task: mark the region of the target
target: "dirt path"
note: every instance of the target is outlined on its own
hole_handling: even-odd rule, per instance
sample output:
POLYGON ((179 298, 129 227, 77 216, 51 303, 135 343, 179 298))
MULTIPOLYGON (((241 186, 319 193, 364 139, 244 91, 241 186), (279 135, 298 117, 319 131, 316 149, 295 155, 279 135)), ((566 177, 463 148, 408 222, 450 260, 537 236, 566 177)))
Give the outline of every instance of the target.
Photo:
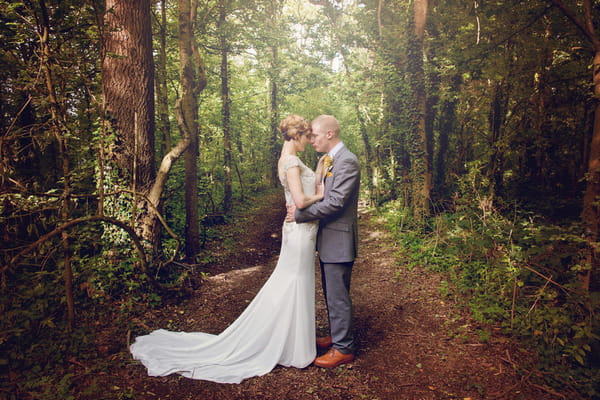
MULTIPOLYGON (((268 375, 249 379, 236 386, 191 380, 175 375, 161 378, 147 377, 141 365, 128 360, 122 370, 115 372, 115 382, 129 389, 135 399, 287 399, 381 399, 407 400, 428 399, 532 399, 541 400, 559 398, 530 383, 529 377, 521 377, 515 372, 517 363, 530 357, 499 335, 492 335, 483 343, 475 325, 440 292, 441 276, 420 269, 406 270, 394 260, 395 245, 382 228, 382 223, 368 213, 361 213, 361 231, 360 256, 354 267, 352 290, 355 312, 355 325, 360 348, 354 363, 332 370, 326 370, 311 366, 301 369, 277 367, 268 375)), ((174 326, 177 330, 219 332, 235 319, 269 276, 275 264, 278 253, 283 207, 279 195, 269 196, 264 207, 253 211, 251 216, 240 216, 235 224, 223 228, 228 237, 219 243, 238 243, 237 252, 215 243, 210 251, 216 256, 211 268, 211 275, 203 283, 195 296, 184 303, 158 310, 144 319, 152 322, 151 329, 174 326)), ((317 330, 325 332, 325 313, 319 287, 317 293, 317 330)), ((129 354, 123 351, 120 355, 125 362, 129 354)))

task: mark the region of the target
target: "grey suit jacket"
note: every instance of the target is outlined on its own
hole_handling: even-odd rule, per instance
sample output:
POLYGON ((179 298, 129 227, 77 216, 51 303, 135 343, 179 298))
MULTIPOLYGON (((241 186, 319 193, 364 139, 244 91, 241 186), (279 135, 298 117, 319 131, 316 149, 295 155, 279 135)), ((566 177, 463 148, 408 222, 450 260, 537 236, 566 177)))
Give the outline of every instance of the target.
POLYGON ((320 260, 325 263, 341 263, 353 261, 357 257, 358 243, 358 227, 357 214, 360 180, 360 167, 357 157, 344 146, 337 153, 334 158, 330 177, 325 178, 324 199, 303 209, 296 209, 295 214, 296 222, 305 222, 313 220, 319 220, 319 229, 317 237, 317 248, 320 260))

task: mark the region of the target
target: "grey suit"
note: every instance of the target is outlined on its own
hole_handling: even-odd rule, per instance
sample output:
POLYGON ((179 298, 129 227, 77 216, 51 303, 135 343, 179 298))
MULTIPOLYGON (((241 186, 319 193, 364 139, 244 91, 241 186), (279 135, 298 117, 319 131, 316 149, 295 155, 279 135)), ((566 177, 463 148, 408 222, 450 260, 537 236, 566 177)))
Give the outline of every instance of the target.
POLYGON ((305 222, 318 219, 320 223, 317 238, 317 246, 321 267, 323 288, 327 306, 333 346, 342 352, 347 354, 355 352, 355 343, 352 328, 352 305, 349 291, 352 266, 357 255, 358 245, 358 227, 357 214, 360 179, 360 167, 357 157, 344 146, 337 153, 334 158, 330 176, 325 179, 324 199, 302 210, 296 210, 295 215, 296 222, 305 222))

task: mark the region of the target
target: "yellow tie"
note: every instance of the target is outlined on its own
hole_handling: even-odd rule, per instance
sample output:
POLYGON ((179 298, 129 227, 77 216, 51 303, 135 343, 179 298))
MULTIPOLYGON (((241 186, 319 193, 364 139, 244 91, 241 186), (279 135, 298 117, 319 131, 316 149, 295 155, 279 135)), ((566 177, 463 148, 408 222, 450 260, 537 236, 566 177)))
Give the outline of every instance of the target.
POLYGON ((332 169, 333 162, 333 158, 330 156, 325 154, 323 164, 323 168, 325 175, 325 177, 329 177, 333 175, 332 174, 330 171, 331 167, 332 169))

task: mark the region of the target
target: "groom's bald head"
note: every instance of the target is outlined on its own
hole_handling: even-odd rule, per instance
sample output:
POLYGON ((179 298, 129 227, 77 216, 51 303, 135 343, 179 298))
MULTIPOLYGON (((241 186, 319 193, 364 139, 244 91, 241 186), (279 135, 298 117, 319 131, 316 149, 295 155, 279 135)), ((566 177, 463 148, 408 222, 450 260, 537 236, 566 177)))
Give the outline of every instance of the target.
POLYGON ((323 130, 332 132, 335 138, 340 138, 340 125, 337 119, 330 115, 320 115, 313 120, 311 124, 313 127, 317 127, 323 130))
POLYGON ((340 127, 339 123, 335 117, 328 115, 321 115, 313 120, 311 123, 312 132, 311 139, 311 143, 317 152, 328 152, 332 149, 341 141, 340 134, 340 127))

